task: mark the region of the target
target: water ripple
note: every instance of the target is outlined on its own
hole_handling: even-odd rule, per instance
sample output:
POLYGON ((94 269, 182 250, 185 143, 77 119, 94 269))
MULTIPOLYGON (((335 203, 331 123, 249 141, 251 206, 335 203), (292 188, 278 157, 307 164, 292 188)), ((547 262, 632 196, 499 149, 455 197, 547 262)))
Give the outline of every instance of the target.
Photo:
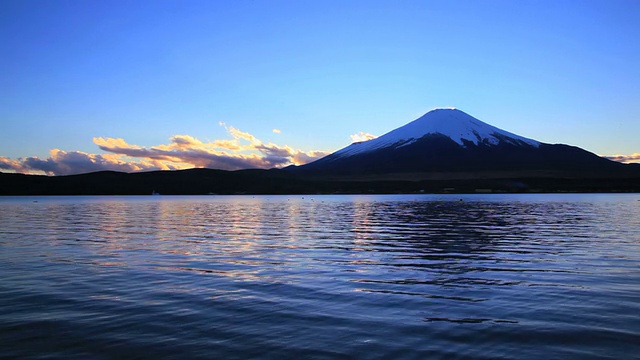
POLYGON ((637 195, 500 195, 464 196, 412 196, 115 197, 0 198, 0 344, 0 358, 298 358, 600 358, 628 358, 640 352, 640 208, 637 195))

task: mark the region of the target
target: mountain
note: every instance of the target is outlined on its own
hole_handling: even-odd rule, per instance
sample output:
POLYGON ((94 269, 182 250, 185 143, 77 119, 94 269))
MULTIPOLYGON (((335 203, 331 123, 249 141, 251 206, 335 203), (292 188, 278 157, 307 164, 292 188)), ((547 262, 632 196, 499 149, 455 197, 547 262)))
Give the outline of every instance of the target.
POLYGON ((367 141, 355 143, 334 153, 338 157, 351 156, 390 147, 397 148, 410 145, 425 136, 438 134, 448 138, 462 147, 469 145, 497 145, 503 142, 518 146, 529 146, 538 147, 540 142, 513 134, 485 123, 457 109, 435 109, 415 120, 380 137, 367 141))
POLYGON ((352 144, 321 159, 303 166, 267 170, 253 169, 234 171, 203 169, 125 173, 108 171, 66 176, 26 175, 0 172, 0 195, 124 195, 161 193, 166 194, 292 194, 345 193, 433 193, 452 192, 463 193, 486 192, 640 192, 640 165, 613 162, 577 147, 559 144, 547 144, 511 133, 485 123, 459 110, 451 109, 436 109, 408 124, 372 140, 352 144))
POLYGON ((614 162, 577 147, 561 144, 547 144, 508 132, 481 121, 457 109, 434 109, 414 121, 374 139, 352 144, 310 164, 300 166, 298 172, 328 176, 386 176, 407 177, 409 173, 414 179, 440 177, 502 177, 547 175, 576 177, 626 173, 632 171, 629 166, 614 162))

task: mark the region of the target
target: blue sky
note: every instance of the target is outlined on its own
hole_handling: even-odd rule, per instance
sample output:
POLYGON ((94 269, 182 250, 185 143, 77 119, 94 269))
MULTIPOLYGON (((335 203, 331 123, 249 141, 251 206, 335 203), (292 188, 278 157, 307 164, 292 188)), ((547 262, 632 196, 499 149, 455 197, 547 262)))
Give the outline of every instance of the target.
POLYGON ((602 155, 640 153, 640 2, 635 0, 567 1, 560 0, 414 1, 128 1, 2 0, 0 4, 0 166, 4 170, 40 169, 59 174, 110 167, 122 170, 215 166, 231 168, 247 166, 282 166, 292 162, 302 162, 349 145, 350 135, 362 132, 379 135, 410 122, 433 108, 454 106, 496 127, 543 142, 572 144, 602 155), (57 167, 57 161, 67 161, 64 168, 57 167))

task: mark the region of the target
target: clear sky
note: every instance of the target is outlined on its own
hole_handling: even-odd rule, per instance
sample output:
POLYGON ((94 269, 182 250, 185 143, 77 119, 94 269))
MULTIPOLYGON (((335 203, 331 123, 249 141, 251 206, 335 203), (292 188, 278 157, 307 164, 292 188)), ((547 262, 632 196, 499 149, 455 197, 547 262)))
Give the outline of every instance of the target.
POLYGON ((0 170, 60 174, 107 169, 130 171, 204 166, 231 169, 256 166, 267 167, 301 163, 351 144, 354 133, 380 135, 414 120, 433 108, 454 106, 483 121, 513 133, 545 142, 572 144, 601 155, 640 155, 640 0, 585 0, 351 1, 272 0, 194 1, 0 0, 0 170))

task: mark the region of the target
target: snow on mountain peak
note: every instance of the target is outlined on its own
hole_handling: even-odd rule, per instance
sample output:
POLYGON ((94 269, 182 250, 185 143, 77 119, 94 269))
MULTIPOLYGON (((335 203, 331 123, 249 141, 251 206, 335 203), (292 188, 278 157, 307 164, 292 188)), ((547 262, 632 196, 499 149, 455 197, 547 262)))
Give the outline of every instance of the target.
POLYGON ((461 146, 466 147, 465 141, 477 145, 481 143, 485 145, 496 145, 501 142, 505 142, 515 145, 525 145, 537 147, 541 144, 537 141, 519 136, 485 123, 455 108, 438 108, 428 112, 421 117, 401 127, 374 139, 353 144, 335 153, 336 155, 349 156, 391 146, 396 148, 408 145, 429 134, 438 134, 446 136, 461 146))

